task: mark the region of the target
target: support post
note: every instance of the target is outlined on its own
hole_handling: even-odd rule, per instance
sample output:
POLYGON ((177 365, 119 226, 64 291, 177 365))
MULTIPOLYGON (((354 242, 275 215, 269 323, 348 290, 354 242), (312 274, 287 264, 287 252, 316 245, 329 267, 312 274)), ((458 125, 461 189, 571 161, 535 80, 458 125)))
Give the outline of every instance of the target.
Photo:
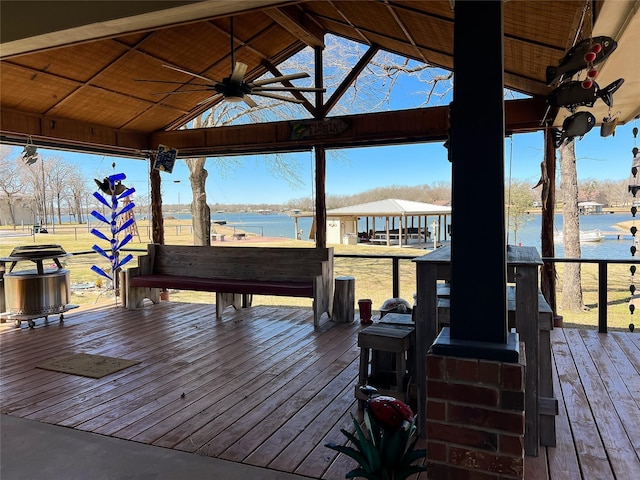
POLYGON ((158 244, 164 244, 164 230, 162 210, 161 180, 159 171, 153 168, 155 161, 155 154, 152 154, 150 158, 151 166, 150 170, 151 202, 151 216, 152 242, 158 244))

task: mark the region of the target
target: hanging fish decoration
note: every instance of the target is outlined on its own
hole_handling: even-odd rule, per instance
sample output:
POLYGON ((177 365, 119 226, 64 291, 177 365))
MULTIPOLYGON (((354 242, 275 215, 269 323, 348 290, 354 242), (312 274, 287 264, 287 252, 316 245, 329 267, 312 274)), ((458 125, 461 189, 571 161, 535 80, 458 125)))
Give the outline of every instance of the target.
POLYGON ((619 118, 616 113, 615 115, 610 114, 604 117, 602 121, 600 133, 601 137, 606 137, 611 135, 615 137, 615 129, 619 120, 619 118))
POLYGON ((565 140, 569 140, 576 137, 582 137, 594 127, 596 122, 594 115, 589 112, 584 111, 580 111, 565 119, 561 130, 555 129, 553 131, 555 147, 558 148, 562 145, 565 140))
POLYGON ((617 47, 617 43, 613 38, 606 36, 598 36, 593 38, 588 38, 578 43, 568 51, 560 62, 558 66, 547 66, 546 71, 546 83, 549 87, 563 76, 566 75, 570 77, 581 70, 601 62, 607 58, 617 47))
POLYGON ((612 107, 613 103, 613 95, 620 87, 624 83, 624 79, 620 78, 607 86, 601 89, 596 82, 592 82, 590 88, 585 89, 580 81, 573 81, 565 82, 551 92, 547 98, 547 103, 553 107, 563 107, 572 110, 578 107, 593 107, 599 97, 607 106, 612 107))
POLYGON ((97 180, 99 179, 94 179, 94 181, 100 190, 104 193, 108 195, 119 195, 126 190, 126 186, 122 184, 120 180, 114 182, 110 182, 109 177, 105 177, 103 181, 97 180))

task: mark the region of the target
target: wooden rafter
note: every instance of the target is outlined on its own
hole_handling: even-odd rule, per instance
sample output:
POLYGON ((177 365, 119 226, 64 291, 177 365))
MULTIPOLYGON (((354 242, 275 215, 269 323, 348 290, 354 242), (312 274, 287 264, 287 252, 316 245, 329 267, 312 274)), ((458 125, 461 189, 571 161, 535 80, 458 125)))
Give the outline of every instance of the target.
POLYGON ((384 0, 385 5, 396 22, 403 32, 408 41, 409 41, 416 51, 418 55, 426 65, 430 63, 424 55, 422 50, 418 46, 415 40, 405 25, 398 16, 392 5, 390 5, 389 0, 384 0))
POLYGON ((376 45, 372 45, 352 69, 323 106, 320 112, 320 117, 325 117, 336 104, 346 91, 375 55, 380 48, 376 45))
POLYGON ((293 35, 298 38, 308 46, 313 47, 320 47, 324 48, 324 43, 323 32, 321 28, 317 23, 310 20, 298 6, 287 6, 279 8, 273 8, 265 9, 264 13, 293 35))

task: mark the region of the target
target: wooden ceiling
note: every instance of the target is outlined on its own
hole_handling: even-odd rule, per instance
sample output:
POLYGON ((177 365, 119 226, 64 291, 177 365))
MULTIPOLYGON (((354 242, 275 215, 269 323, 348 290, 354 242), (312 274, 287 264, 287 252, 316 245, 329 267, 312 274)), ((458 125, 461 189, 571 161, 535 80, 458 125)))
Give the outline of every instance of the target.
MULTIPOLYGON (((23 144, 29 136, 43 145, 134 155, 149 146, 152 133, 177 129, 205 109, 197 104, 210 95, 203 93, 159 96, 158 85, 134 80, 148 78, 185 82, 172 88, 188 90, 190 81, 201 81, 163 67, 165 63, 217 80, 230 75, 230 14, 234 16, 235 59, 248 65, 246 79, 255 79, 268 72, 275 73, 279 64, 305 47, 322 47, 327 32, 450 70, 453 66, 453 1, 339 0, 290 1, 250 0, 87 2, 48 1, 44 2, 2 0, 1 5, 0 100, 1 142, 23 144)), ((531 95, 546 96, 552 89, 545 84, 546 65, 556 65, 573 43, 592 28, 579 32, 585 1, 520 1, 504 2, 504 78, 506 87, 531 95)), ((620 110, 623 123, 640 113, 640 94, 637 53, 627 46, 631 30, 640 31, 637 0, 626 2, 608 0, 594 3, 594 34, 610 34, 621 44, 611 58, 620 57, 614 70, 606 63, 600 67, 602 84, 626 74, 625 83, 615 97, 615 110, 620 110)), ((491 55, 479 37, 477 55, 491 55)))

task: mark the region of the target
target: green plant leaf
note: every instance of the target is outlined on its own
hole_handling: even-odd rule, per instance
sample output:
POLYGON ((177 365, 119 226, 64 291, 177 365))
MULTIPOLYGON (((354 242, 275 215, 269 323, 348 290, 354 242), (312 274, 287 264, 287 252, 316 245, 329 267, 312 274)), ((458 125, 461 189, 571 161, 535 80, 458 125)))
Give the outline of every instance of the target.
POLYGON ((378 452, 374 445, 371 442, 365 435, 362 429, 353 414, 351 414, 352 419, 360 442, 360 448, 362 452, 367 458, 367 464, 369 467, 367 470, 372 472, 377 471, 380 467, 380 460, 378 452))
POLYGON ((368 425, 371 437, 374 445, 380 445, 382 432, 379 424, 375 418, 370 412, 367 407, 364 412, 364 416, 365 422, 368 425))
POLYGON ((402 464, 406 465, 410 465, 411 464, 415 461, 419 459, 427 457, 426 456, 426 452, 425 448, 420 450, 413 450, 409 451, 403 456, 402 460, 402 464))
POLYGON ((351 447, 341 445, 333 444, 326 444, 325 446, 333 450, 337 451, 346 455, 353 459, 363 468, 370 471, 370 466, 366 457, 359 451, 351 447))
POLYGON ((358 450, 362 451, 361 441, 357 440, 359 439, 349 432, 343 429, 341 429, 341 431, 349 441, 350 441, 355 445, 358 450))

